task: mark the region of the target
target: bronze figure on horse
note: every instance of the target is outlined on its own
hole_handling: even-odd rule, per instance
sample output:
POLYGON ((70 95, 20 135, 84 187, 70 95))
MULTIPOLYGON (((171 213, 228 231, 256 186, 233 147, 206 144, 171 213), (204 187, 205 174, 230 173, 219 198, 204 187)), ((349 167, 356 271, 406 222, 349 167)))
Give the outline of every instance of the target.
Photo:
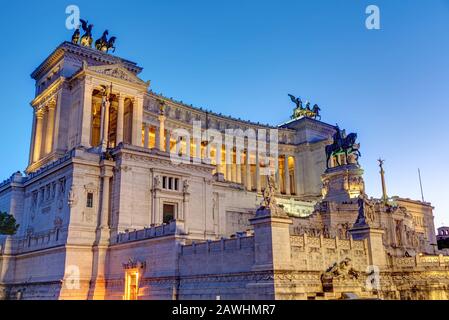
MULTIPOLYGON (((356 156, 356 160, 358 163, 358 159, 361 155, 359 148, 359 144, 356 143, 357 137, 357 133, 351 133, 346 136, 345 131, 340 130, 338 125, 334 128, 336 128, 336 132, 333 136, 333 143, 325 147, 326 155, 326 165, 329 170, 329 162, 332 157, 341 154, 345 154, 346 163, 350 163, 348 157, 353 154, 356 156)), ((337 165, 339 166, 341 165, 338 157, 336 157, 337 165)))

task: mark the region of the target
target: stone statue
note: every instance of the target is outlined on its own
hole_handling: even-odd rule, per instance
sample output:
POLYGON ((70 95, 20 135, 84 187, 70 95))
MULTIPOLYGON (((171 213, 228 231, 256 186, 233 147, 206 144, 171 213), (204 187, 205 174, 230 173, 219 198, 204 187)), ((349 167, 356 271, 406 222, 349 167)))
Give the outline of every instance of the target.
POLYGON ((80 19, 83 31, 85 32, 83 36, 81 38, 81 45, 87 47, 91 47, 93 40, 92 34, 93 24, 88 24, 88 21, 86 21, 82 19, 80 19))
POLYGON ((154 179, 154 189, 160 189, 161 187, 161 180, 160 176, 155 176, 154 179))
POLYGON ((354 225, 354 227, 360 227, 367 226, 373 223, 374 221, 374 212, 372 207, 367 198, 366 194, 362 193, 361 193, 358 198, 358 216, 356 221, 354 225))
MULTIPOLYGON (((337 132, 333 136, 333 143, 325 148, 326 153, 327 165, 327 169, 329 169, 329 161, 331 157, 336 156, 340 154, 345 154, 346 159, 349 164, 349 155, 355 154, 356 156, 355 160, 358 165, 358 158, 362 156, 359 150, 359 144, 356 144, 357 137, 357 133, 351 133, 346 136, 345 130, 340 130, 338 123, 335 128, 337 132)), ((341 165, 337 156, 337 165, 339 166, 341 165)))
POLYGON ((352 260, 349 258, 345 258, 344 260, 339 263, 336 263, 324 272, 321 277, 322 282, 335 279, 339 279, 340 278, 344 280, 349 279, 358 279, 360 275, 360 272, 356 271, 352 266, 352 260))
POLYGON ((190 185, 188 181, 189 180, 185 180, 183 184, 183 190, 184 194, 189 194, 190 185))
POLYGON ((74 186, 71 186, 68 196, 68 203, 71 208, 76 205, 77 200, 74 188, 74 186))
POLYGON ((276 205, 276 201, 275 197, 276 191, 276 184, 275 180, 273 176, 267 176, 267 186, 264 191, 264 195, 263 193, 264 198, 262 203, 262 207, 269 208, 270 208, 276 205))
POLYGON ((260 207, 256 212, 256 216, 263 216, 267 215, 279 217, 288 217, 287 213, 277 204, 275 197, 277 188, 275 178, 272 176, 267 176, 267 186, 264 191, 263 196, 263 200, 260 207))

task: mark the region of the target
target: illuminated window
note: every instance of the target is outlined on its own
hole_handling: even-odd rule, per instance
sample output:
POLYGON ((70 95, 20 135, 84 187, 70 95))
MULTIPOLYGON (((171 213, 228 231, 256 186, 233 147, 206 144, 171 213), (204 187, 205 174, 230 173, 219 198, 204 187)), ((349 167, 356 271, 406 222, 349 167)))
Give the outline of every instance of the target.
POLYGON ((139 272, 135 270, 129 270, 126 272, 125 279, 125 293, 124 300, 138 300, 139 282, 139 272))

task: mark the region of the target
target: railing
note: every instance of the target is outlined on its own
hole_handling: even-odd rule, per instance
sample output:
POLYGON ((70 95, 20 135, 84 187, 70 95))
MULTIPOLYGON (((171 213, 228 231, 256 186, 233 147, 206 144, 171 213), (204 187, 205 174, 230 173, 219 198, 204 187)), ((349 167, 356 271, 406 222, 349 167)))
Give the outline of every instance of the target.
POLYGON ((204 254, 208 254, 216 252, 236 251, 249 248, 254 249, 254 236, 243 236, 231 239, 227 239, 223 238, 217 241, 209 241, 198 243, 193 242, 193 243, 189 245, 185 245, 180 247, 180 254, 185 256, 186 255, 204 254))
POLYGON ((115 238, 111 239, 111 244, 118 244, 136 241, 149 239, 167 236, 171 235, 175 235, 180 229, 178 223, 175 221, 173 221, 168 224, 165 224, 157 226, 146 228, 139 230, 127 231, 123 233, 118 234, 115 238))
POLYGON ((414 257, 392 257, 392 264, 394 268, 405 268, 426 267, 449 267, 449 256, 437 255, 439 256, 431 256, 417 255, 414 257))

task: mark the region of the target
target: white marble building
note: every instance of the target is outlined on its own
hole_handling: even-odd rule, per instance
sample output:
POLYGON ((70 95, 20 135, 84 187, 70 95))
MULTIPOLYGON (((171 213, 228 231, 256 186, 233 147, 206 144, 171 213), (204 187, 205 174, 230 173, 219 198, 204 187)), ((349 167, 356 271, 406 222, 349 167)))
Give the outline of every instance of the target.
MULTIPOLYGON (((33 299, 57 299, 212 298, 219 294, 229 298, 242 298, 242 292, 248 292, 248 298, 278 298, 271 287, 255 290, 250 278, 238 279, 252 270, 254 276, 266 269, 253 267, 258 258, 255 242, 261 240, 252 236, 257 223, 251 220, 261 200, 267 182, 261 171, 264 167, 263 156, 257 153, 219 150, 212 144, 203 143, 205 138, 180 141, 173 131, 180 128, 192 131, 193 121, 201 121, 204 129, 272 130, 278 133, 279 144, 274 163, 279 169, 276 177, 279 188, 278 201, 294 222, 277 222, 280 228, 258 229, 274 233, 300 226, 315 210, 315 206, 323 197, 322 175, 326 169, 325 146, 331 142, 335 130, 333 126, 308 118, 300 118, 277 127, 248 122, 205 111, 159 95, 150 90, 150 84, 137 77, 142 70, 136 63, 65 41, 31 75, 36 81, 36 97, 31 103, 34 114, 29 163, 25 175, 18 173, 0 185, 0 210, 14 215, 21 226, 15 236, 0 238, 0 296, 33 299), (202 267, 221 275, 238 274, 225 292, 196 293, 188 279, 201 273, 202 267), (214 258, 188 260, 190 250, 197 251, 197 242, 203 242, 201 250, 217 250, 222 252, 218 261, 214 258), (170 156, 178 141, 184 154, 188 149, 193 158, 190 163, 174 164, 170 156), (105 103, 102 95, 106 91, 111 99, 105 103), (244 236, 226 240, 238 232, 244 236)), ((434 234, 431 207, 420 203, 413 218, 421 225, 420 233, 428 248, 434 234)), ((361 269, 369 263, 361 243, 358 248, 362 248, 361 269)), ((271 269, 289 264, 286 259, 278 263, 271 261, 271 269)), ((279 239, 290 239, 290 234, 279 233, 279 239)), ((262 138, 270 145, 268 134, 262 138)), ((355 221, 353 211, 348 216, 355 221)), ((304 292, 294 297, 306 297, 304 292)), ((313 223, 323 225, 312 217, 313 223)))

